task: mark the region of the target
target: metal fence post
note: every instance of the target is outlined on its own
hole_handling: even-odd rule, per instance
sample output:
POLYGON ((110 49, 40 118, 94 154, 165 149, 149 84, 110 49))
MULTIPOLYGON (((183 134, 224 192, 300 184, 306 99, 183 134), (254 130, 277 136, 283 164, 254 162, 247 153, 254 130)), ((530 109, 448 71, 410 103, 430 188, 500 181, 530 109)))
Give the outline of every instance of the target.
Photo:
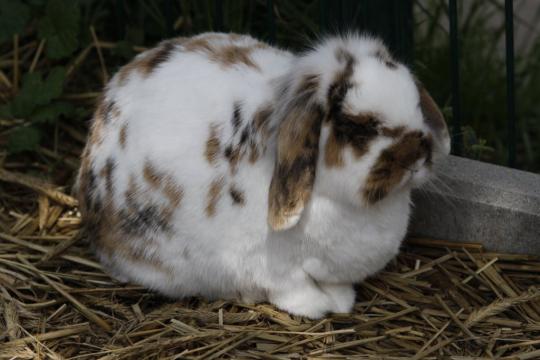
POLYGON ((457 155, 462 155, 463 149, 461 122, 460 82, 459 59, 458 22, 457 1, 455 0, 449 0, 449 14, 450 36, 451 75, 452 77, 452 123, 453 127, 452 136, 452 143, 453 153, 457 155))
POLYGON ((269 40, 270 44, 274 44, 276 40, 276 27, 273 4, 273 0, 267 0, 266 4, 267 12, 267 23, 269 35, 269 40))
POLYGON ((214 4, 215 4, 214 20, 213 23, 214 31, 223 31, 224 26, 223 25, 223 0, 215 0, 214 4))
POLYGON ((516 163, 516 125, 515 102, 515 80, 514 61, 513 16, 513 0, 505 0, 505 30, 506 62, 506 91, 507 113, 508 139, 508 166, 515 167, 516 163))

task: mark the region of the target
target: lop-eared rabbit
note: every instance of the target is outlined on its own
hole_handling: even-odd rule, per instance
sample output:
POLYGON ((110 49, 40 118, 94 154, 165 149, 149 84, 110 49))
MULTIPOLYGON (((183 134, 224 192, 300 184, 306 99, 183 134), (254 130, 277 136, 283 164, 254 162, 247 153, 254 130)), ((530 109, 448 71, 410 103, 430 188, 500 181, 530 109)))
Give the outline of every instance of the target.
POLYGON ((450 144, 447 126, 437 105, 407 67, 393 59, 380 39, 362 35, 328 37, 299 55, 282 50, 248 36, 234 34, 206 33, 193 37, 168 40, 143 53, 118 71, 106 88, 94 115, 77 182, 80 206, 87 232, 101 262, 115 278, 146 286, 170 297, 198 296, 255 302, 268 301, 291 313, 316 318, 330 312, 350 312, 356 296, 352 285, 379 271, 397 254, 408 225, 412 190, 431 177, 433 163, 449 153, 450 144))

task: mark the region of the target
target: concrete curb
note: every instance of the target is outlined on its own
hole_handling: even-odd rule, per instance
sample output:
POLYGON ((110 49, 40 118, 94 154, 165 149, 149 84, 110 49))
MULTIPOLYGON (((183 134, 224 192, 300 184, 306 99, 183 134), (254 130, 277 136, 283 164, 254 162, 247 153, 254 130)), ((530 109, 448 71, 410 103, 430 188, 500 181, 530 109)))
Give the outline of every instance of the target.
POLYGON ((540 255, 540 175, 453 156, 449 156, 446 160, 436 166, 437 180, 413 192, 414 209, 409 230, 411 235, 462 242, 478 242, 484 244, 485 248, 490 251, 540 255))

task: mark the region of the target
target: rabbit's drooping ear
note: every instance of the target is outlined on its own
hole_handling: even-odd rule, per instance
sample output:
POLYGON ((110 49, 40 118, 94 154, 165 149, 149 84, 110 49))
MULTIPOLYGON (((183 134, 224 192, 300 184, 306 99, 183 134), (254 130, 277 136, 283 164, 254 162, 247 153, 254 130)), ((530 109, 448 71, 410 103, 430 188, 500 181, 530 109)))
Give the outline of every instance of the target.
POLYGON ((437 104, 428 92, 420 82, 416 80, 420 98, 420 106, 425 122, 433 132, 435 139, 435 145, 444 149, 446 153, 449 149, 445 149, 449 146, 449 142, 450 142, 448 129, 443 115, 437 104))
POLYGON ((315 178, 316 166, 318 157, 319 139, 323 114, 322 106, 314 102, 314 96, 317 90, 319 82, 319 77, 315 75, 305 76, 295 91, 286 91, 284 96, 291 97, 282 110, 278 110, 277 116, 281 117, 278 130, 276 162, 270 186, 269 193, 268 223, 274 231, 285 230, 295 226, 299 220, 305 204, 310 198, 315 178))

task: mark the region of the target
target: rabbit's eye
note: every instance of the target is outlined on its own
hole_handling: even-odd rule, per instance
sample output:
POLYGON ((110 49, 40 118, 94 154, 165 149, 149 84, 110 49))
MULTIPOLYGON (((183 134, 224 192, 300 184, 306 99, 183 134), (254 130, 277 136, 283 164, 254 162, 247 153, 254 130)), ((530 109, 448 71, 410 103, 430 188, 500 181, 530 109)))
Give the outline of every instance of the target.
POLYGON ((379 121, 371 114, 364 114, 354 115, 341 112, 331 115, 328 119, 331 126, 331 130, 327 143, 325 160, 328 166, 342 166, 342 151, 348 146, 350 146, 357 158, 363 156, 367 151, 370 142, 380 134, 378 133, 379 121))

